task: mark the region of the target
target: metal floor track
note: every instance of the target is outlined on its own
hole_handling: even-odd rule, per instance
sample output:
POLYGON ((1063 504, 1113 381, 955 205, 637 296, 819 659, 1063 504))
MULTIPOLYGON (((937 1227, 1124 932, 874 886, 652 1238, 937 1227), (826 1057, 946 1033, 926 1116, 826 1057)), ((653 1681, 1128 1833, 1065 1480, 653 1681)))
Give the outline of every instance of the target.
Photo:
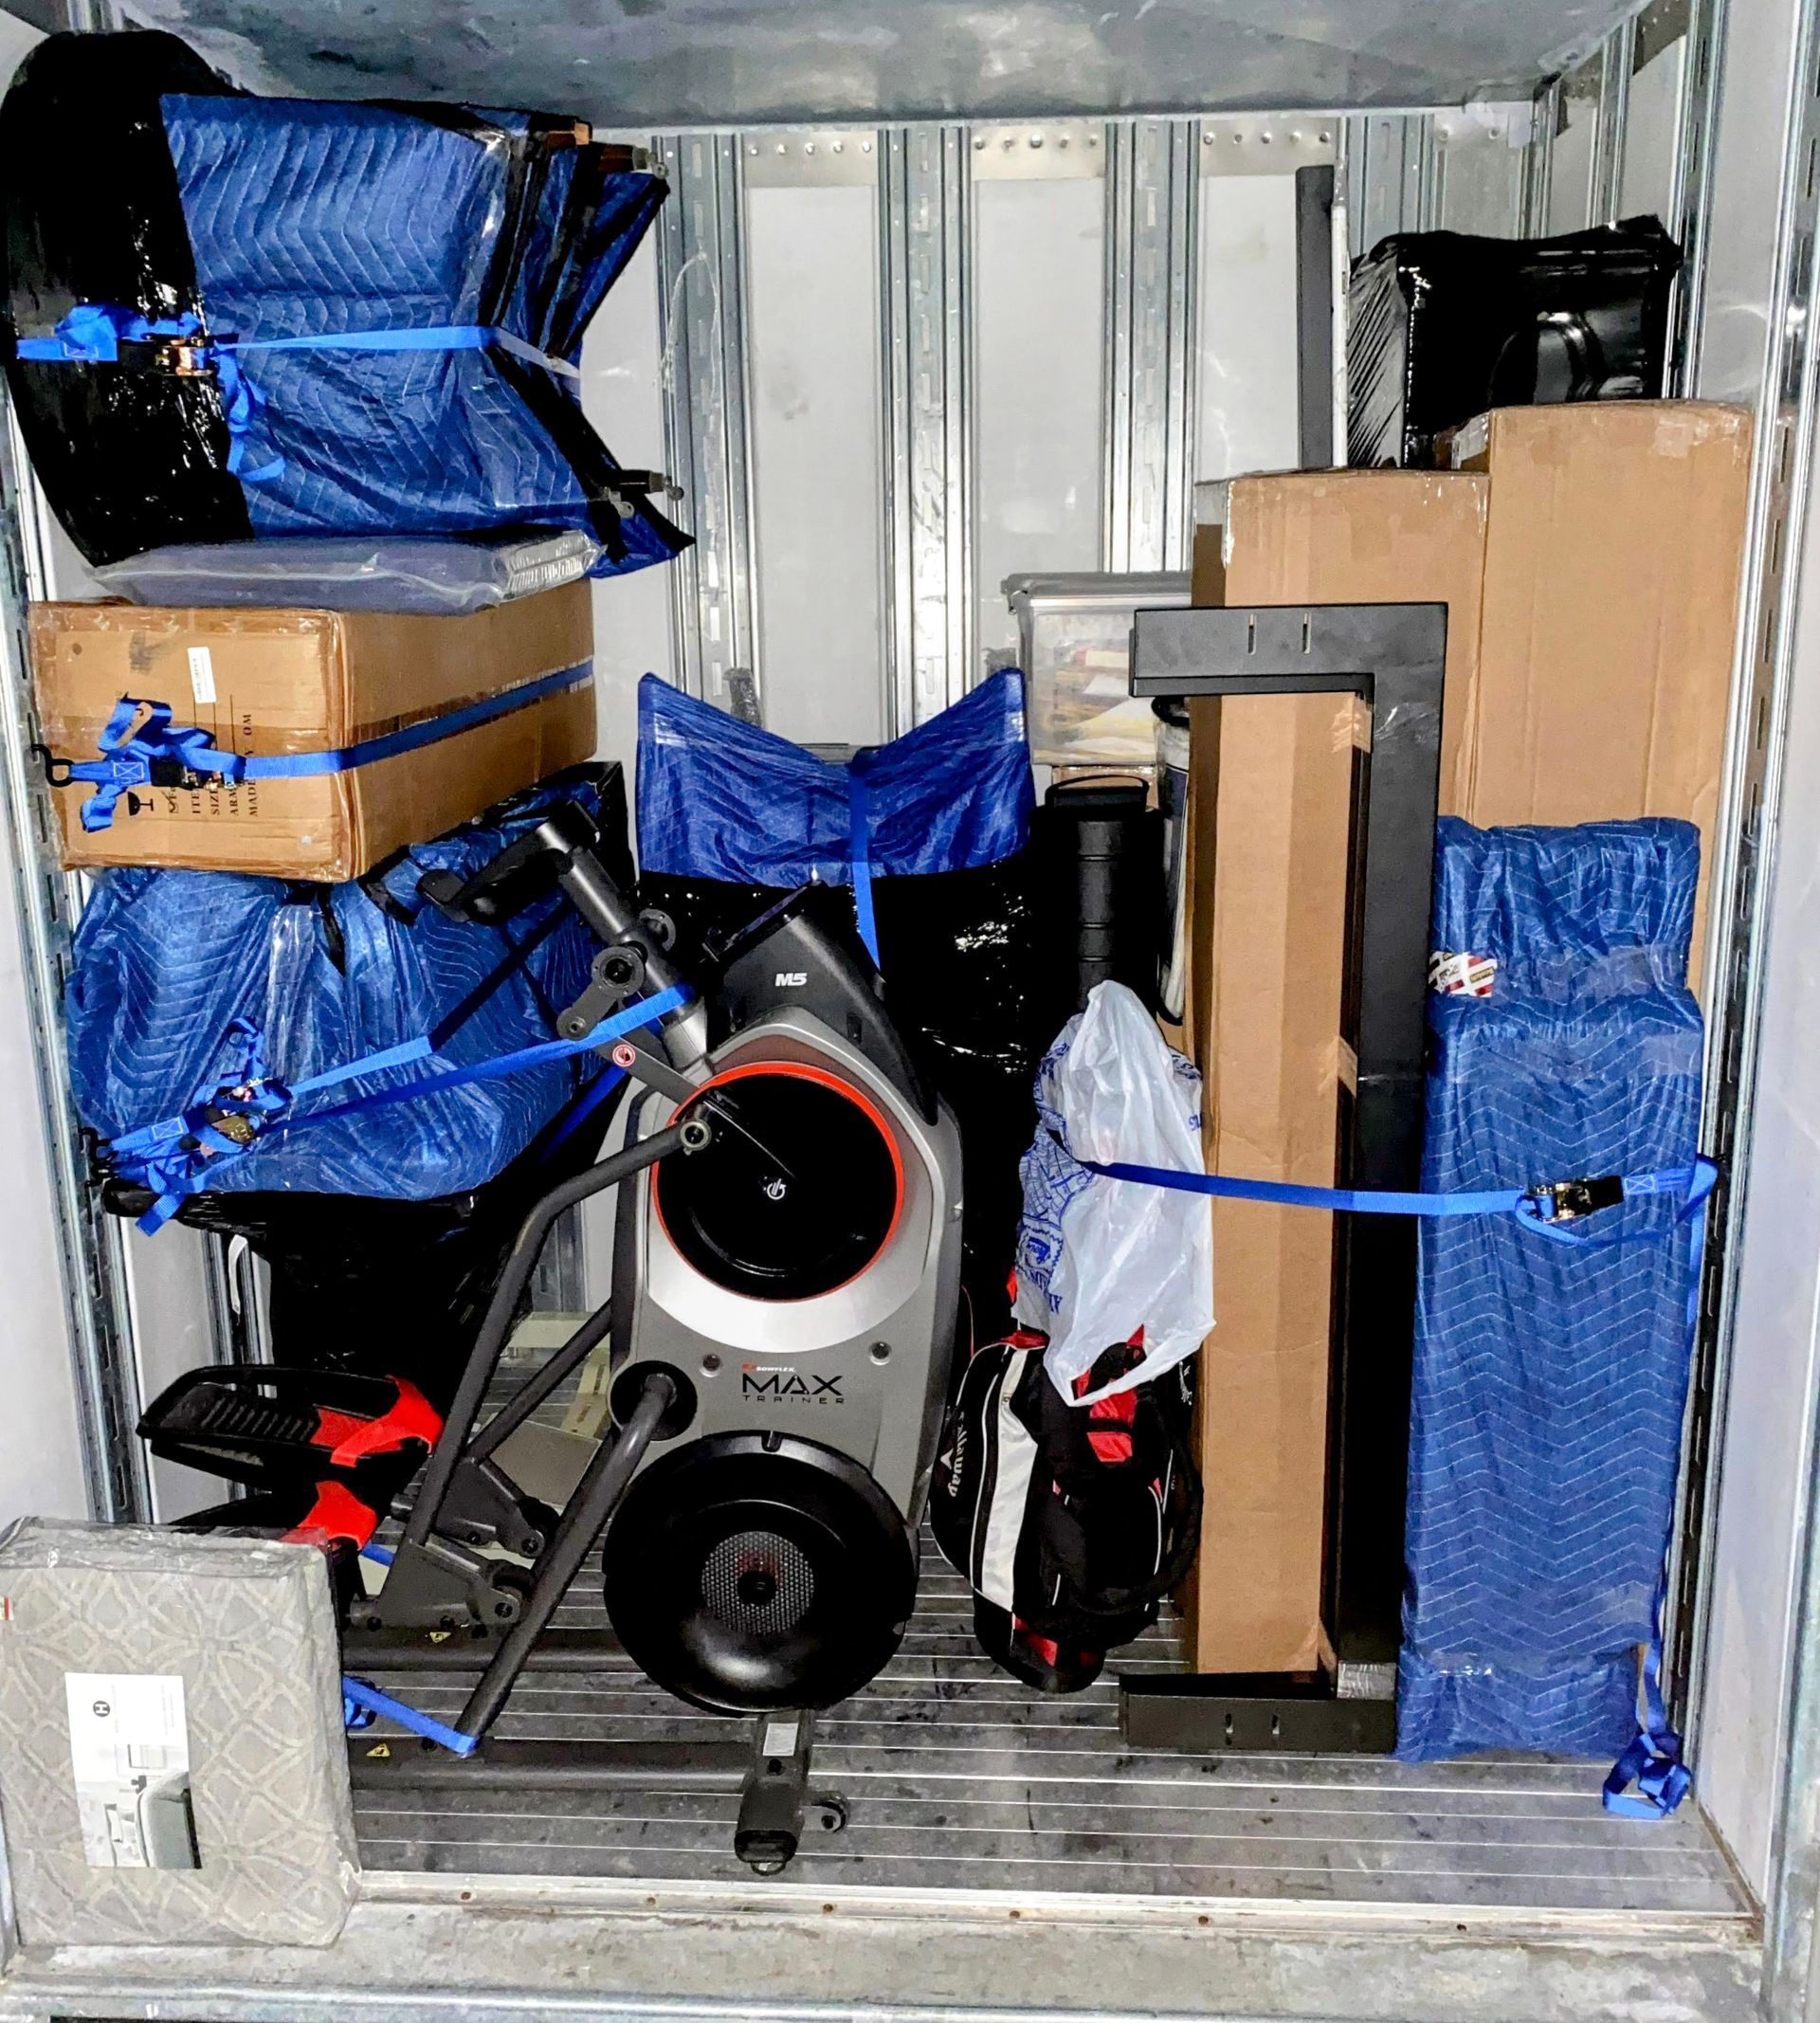
MULTIPOLYGON (((1024 1898, 1128 1897, 1545 1912, 1573 1909, 1738 1922, 1752 1912, 1709 1829, 1692 1805, 1666 1822, 1638 1823, 1605 1814, 1598 1798, 1605 1765, 1507 1759, 1415 1768, 1373 1759, 1138 1756, 1121 1747, 1112 1671, 1087 1692, 1059 1700, 1036 1694, 996 1668, 974 1644, 966 1589, 925 1540, 919 1607, 900 1655, 868 1688, 817 1721, 816 1780, 849 1799, 852 1822, 838 1835, 812 1832, 785 1880, 810 1888, 1010 1892, 1024 1898)), ((357 1794, 357 1824, 369 1869, 444 1874, 748 1884, 730 1849, 735 1798, 711 1795, 387 1794, 357 1794)), ((596 1673, 527 1673, 497 1731, 520 1738, 744 1738, 748 1724, 688 1709, 620 1658, 596 1673)), ((420 1675, 377 1681, 445 1719, 458 1711, 465 1683, 420 1675)), ((1117 1669, 1174 1669, 1182 1663, 1173 1631, 1162 1625, 1116 1658, 1117 1669)), ((604 1628, 597 1571, 590 1569, 561 1609, 559 1624, 604 1628)))

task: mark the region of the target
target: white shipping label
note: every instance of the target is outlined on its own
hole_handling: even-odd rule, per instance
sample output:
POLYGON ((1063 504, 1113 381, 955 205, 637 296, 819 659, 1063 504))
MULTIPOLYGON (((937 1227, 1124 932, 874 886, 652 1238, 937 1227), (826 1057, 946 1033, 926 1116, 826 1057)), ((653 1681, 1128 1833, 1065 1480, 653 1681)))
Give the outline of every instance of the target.
POLYGON ((217 698, 211 649, 207 645, 188 647, 188 661, 193 699, 198 705, 214 705, 217 698))
POLYGON ((201 1867, 195 1836, 183 1681, 179 1675, 64 1674, 74 1781, 86 1861, 90 1867, 194 1868, 201 1867))

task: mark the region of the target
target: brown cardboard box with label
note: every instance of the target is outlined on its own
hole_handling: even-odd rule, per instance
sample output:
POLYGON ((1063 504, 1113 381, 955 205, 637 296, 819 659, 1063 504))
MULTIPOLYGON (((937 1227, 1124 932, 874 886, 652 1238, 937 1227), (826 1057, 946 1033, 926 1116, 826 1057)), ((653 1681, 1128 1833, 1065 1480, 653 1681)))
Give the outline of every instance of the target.
MULTIPOLYGON (((1450 607, 1440 808, 1483 826, 1673 815, 1696 821, 1707 842, 1717 804, 1748 483, 1749 420, 1740 410, 1671 402, 1502 410, 1459 431, 1455 472, 1315 472, 1234 480, 1207 493, 1195 544, 1195 604, 1442 600, 1450 607)), ((1207 1088, 1209 1170, 1322 1185, 1334 1179, 1343 880, 1353 729, 1349 710, 1314 697, 1196 704, 1192 793, 1192 1022, 1207 1088)), ((1204 1547, 1191 1595, 1199 1668, 1223 1671, 1305 1669, 1318 1655, 1332 1226, 1318 1213, 1216 1202, 1216 1327, 1203 1355, 1204 1547)))
MULTIPOLYGON (((1209 1171, 1305 1184, 1332 1185, 1335 1171, 1340 982, 1355 710, 1352 698, 1283 696, 1192 704, 1191 1023, 1205 1081, 1209 1171)), ((1222 1200, 1214 1203, 1217 1324, 1203 1352, 1201 1460, 1207 1497, 1201 1553, 1190 1599, 1199 1669, 1221 1671, 1310 1670, 1318 1661, 1331 1275, 1331 1219, 1302 1211, 1222 1200)), ((1449 606, 1448 700, 1471 689, 1487 501, 1484 480, 1442 473, 1338 471, 1247 478, 1200 491, 1194 562, 1194 603, 1446 601, 1449 606)), ((1459 767, 1458 738, 1447 737, 1443 765, 1459 767)))
MULTIPOLYGON (((590 663, 592 649, 590 586, 584 581, 460 617, 281 609, 192 611, 107 603, 35 605, 30 615, 34 688, 44 742, 57 759, 97 758, 102 729, 121 697, 169 703, 174 722, 210 731, 218 749, 258 757, 342 750, 590 663)), ((136 789, 119 800, 108 827, 83 829, 80 811, 92 788, 76 783, 56 792, 65 865, 71 868, 131 864, 250 872, 330 883, 358 876, 401 846, 432 838, 505 796, 591 756, 597 739, 591 677, 428 745, 336 774, 223 786, 136 789)))

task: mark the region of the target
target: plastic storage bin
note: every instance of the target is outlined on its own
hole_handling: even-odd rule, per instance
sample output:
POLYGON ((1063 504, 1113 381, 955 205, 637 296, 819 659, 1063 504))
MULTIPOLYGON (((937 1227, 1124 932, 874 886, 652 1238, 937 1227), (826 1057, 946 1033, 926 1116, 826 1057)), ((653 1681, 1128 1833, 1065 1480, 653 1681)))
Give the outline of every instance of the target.
POLYGON ((1190 577, 1183 573, 1014 575, 1004 580, 1003 590, 1020 629, 1020 658, 1027 677, 1030 756, 1034 763, 1067 767, 1101 766, 1152 775, 1156 758, 1155 720, 1147 701, 1135 700, 1127 692, 1132 615, 1138 609, 1186 607, 1190 601, 1190 577))

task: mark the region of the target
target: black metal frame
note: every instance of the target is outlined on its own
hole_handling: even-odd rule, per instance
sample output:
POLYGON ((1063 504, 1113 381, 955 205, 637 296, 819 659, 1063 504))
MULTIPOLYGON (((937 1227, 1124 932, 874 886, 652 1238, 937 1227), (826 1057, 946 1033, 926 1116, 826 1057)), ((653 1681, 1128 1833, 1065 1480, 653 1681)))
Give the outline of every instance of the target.
MULTIPOLYGON (((1355 1084, 1340 1083, 1338 1186, 1374 1190, 1418 1189, 1423 1138, 1427 975, 1447 618, 1441 604, 1301 606, 1138 611, 1134 624, 1131 687, 1135 696, 1196 698, 1335 693, 1359 697, 1366 716, 1355 742, 1341 1030, 1357 1065, 1355 1084)), ((1388 1751, 1394 1744, 1394 1686, 1400 1630, 1416 1254, 1412 1218, 1336 1216, 1322 1617, 1332 1668, 1318 1675, 1201 1675, 1121 1679, 1121 1718, 1128 1741, 1152 1748, 1388 1751)))

